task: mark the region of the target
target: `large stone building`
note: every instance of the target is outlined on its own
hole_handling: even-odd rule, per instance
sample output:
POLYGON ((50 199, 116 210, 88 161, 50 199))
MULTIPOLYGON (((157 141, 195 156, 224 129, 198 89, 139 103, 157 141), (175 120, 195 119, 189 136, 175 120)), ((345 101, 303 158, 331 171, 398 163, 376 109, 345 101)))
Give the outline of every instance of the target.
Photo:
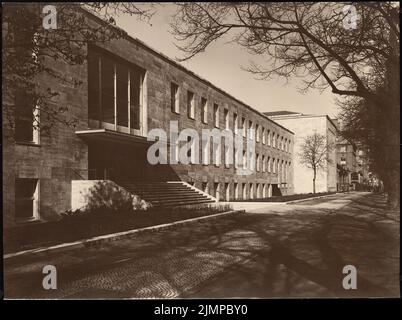
MULTIPOLYGON (((264 114, 268 116, 277 123, 294 132, 295 136, 295 142, 293 150, 294 154, 294 193, 308 193, 313 192, 313 170, 309 169, 301 163, 299 155, 303 144, 306 137, 315 133, 324 135, 327 139, 327 143, 333 146, 336 144, 337 130, 336 124, 326 115, 315 115, 284 111, 279 111, 275 112, 265 112, 264 114)), ((318 171, 316 179, 316 192, 331 192, 337 190, 337 180, 336 149, 333 147, 328 156, 329 162, 326 163, 325 169, 318 171)))
MULTIPOLYGON (((81 48, 89 57, 82 65, 70 65, 60 60, 48 59, 48 67, 75 81, 55 83, 49 76, 38 76, 38 85, 47 87, 51 81, 52 89, 60 93, 49 102, 56 108, 68 106, 68 115, 79 120, 75 128, 56 123, 52 127, 49 136, 34 129, 30 113, 16 124, 15 131, 11 129, 3 113, 3 203, 4 221, 6 228, 19 222, 55 220, 61 213, 74 207, 73 200, 88 180, 112 180, 118 184, 122 181, 141 182, 185 181, 197 189, 221 200, 246 199, 293 193, 293 133, 286 128, 160 53, 135 38, 126 35, 118 39, 102 44, 86 45, 81 48), (186 128, 195 129, 199 134, 203 128, 231 129, 242 135, 245 143, 246 128, 255 128, 255 169, 250 175, 239 175, 234 165, 225 163, 225 150, 219 150, 217 157, 223 160, 213 164, 203 160, 213 158, 212 145, 200 146, 202 163, 151 165, 147 160, 147 151, 150 144, 147 140, 148 131, 159 127, 169 133, 171 121, 177 121, 179 131, 186 128)), ((9 88, 3 88, 3 103, 11 104, 18 110, 20 104, 27 103, 22 94, 17 94, 15 99, 6 94, 9 88)), ((83 15, 96 23, 103 23, 100 19, 83 11, 83 15)), ((39 114, 41 124, 47 123, 45 115, 39 114)), ((248 159, 248 154, 244 153, 240 165, 248 159)))

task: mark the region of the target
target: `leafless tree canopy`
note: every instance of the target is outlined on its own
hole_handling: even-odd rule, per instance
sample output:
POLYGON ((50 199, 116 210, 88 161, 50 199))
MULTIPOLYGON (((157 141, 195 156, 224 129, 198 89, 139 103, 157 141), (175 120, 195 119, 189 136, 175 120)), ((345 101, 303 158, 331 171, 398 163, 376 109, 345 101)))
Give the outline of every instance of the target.
POLYGON ((231 41, 245 48, 253 55, 265 58, 266 62, 262 64, 252 63, 246 69, 261 79, 267 79, 276 76, 286 79, 297 76, 303 78, 304 84, 301 89, 317 88, 322 90, 328 88, 342 99, 341 117, 351 116, 359 120, 353 138, 364 141, 364 134, 368 133, 375 136, 373 141, 382 142, 365 146, 382 157, 381 168, 377 168, 395 205, 399 205, 399 167, 400 161, 399 144, 400 125, 399 121, 400 109, 400 48, 399 3, 393 2, 361 2, 353 3, 357 15, 356 28, 345 27, 348 23, 349 13, 343 9, 351 3, 305 2, 290 2, 288 3, 181 3, 172 26, 179 47, 184 53, 184 60, 202 52, 213 42, 221 37, 231 41), (376 123, 377 114, 382 114, 376 123), (370 110, 370 114, 364 114, 366 110, 370 110))

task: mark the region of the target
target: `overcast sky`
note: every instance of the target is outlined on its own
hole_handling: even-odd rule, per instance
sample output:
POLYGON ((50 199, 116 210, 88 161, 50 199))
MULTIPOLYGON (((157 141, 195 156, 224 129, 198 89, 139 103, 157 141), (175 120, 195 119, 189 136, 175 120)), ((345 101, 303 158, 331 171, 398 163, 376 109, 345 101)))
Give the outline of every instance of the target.
MULTIPOLYGON (((318 90, 311 90, 305 94, 300 93, 298 89, 300 87, 301 79, 296 78, 287 83, 282 80, 271 80, 267 81, 257 80, 249 73, 240 68, 255 58, 235 44, 228 44, 223 40, 219 40, 208 47, 206 51, 185 62, 181 63, 182 65, 256 109, 262 112, 269 111, 287 110, 305 113, 327 114, 331 117, 335 117, 337 113, 334 96, 328 90, 321 94, 318 90)), ((135 17, 121 16, 116 19, 119 26, 128 32, 128 34, 143 41, 152 48, 175 60, 183 55, 174 45, 175 41, 169 25, 174 11, 174 5, 166 4, 161 8, 159 7, 157 12, 153 17, 150 25, 145 22, 138 21, 135 17)))

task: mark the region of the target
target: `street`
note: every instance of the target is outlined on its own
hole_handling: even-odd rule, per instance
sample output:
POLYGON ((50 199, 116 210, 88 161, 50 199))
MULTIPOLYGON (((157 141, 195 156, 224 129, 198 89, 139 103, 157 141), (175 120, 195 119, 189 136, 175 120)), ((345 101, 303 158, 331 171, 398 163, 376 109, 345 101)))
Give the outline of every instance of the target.
POLYGON ((337 194, 325 198, 290 204, 274 204, 238 215, 191 224, 174 229, 142 234, 130 239, 124 239, 106 243, 101 246, 55 253, 44 253, 5 261, 5 298, 172 298, 291 297, 399 297, 399 212, 385 211, 385 198, 379 194, 357 193, 337 194), (57 290, 44 290, 42 286, 42 268, 46 265, 54 265, 57 269, 57 290), (357 290, 344 290, 341 280, 346 276, 342 272, 344 265, 354 265, 357 271, 357 290))

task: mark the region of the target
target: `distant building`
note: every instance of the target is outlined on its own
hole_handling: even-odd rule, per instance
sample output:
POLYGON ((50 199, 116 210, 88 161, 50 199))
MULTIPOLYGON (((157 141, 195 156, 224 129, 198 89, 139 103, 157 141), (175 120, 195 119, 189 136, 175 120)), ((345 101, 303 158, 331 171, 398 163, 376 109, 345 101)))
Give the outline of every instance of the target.
MULTIPOLYGON (((365 152, 363 148, 360 148, 353 143, 345 139, 339 135, 337 138, 337 156, 338 178, 338 190, 357 190, 363 188, 364 185, 368 183, 369 175, 369 170, 365 152)), ((342 123, 337 119, 331 119, 336 125, 339 131, 342 131, 342 123)))
MULTIPOLYGON (((277 111, 275 112, 264 112, 265 115, 284 127, 290 130, 295 134, 293 151, 294 157, 294 193, 309 193, 313 191, 313 187, 312 183, 313 177, 313 171, 300 162, 299 154, 301 150, 301 146, 307 136, 314 134, 315 132, 326 136, 328 144, 336 144, 337 128, 335 123, 326 115, 317 115, 305 114, 287 111, 277 111)), ((317 171, 316 186, 316 192, 328 192, 337 190, 337 181, 338 177, 337 172, 336 150, 335 149, 330 152, 329 157, 330 161, 326 165, 326 169, 317 171)))

